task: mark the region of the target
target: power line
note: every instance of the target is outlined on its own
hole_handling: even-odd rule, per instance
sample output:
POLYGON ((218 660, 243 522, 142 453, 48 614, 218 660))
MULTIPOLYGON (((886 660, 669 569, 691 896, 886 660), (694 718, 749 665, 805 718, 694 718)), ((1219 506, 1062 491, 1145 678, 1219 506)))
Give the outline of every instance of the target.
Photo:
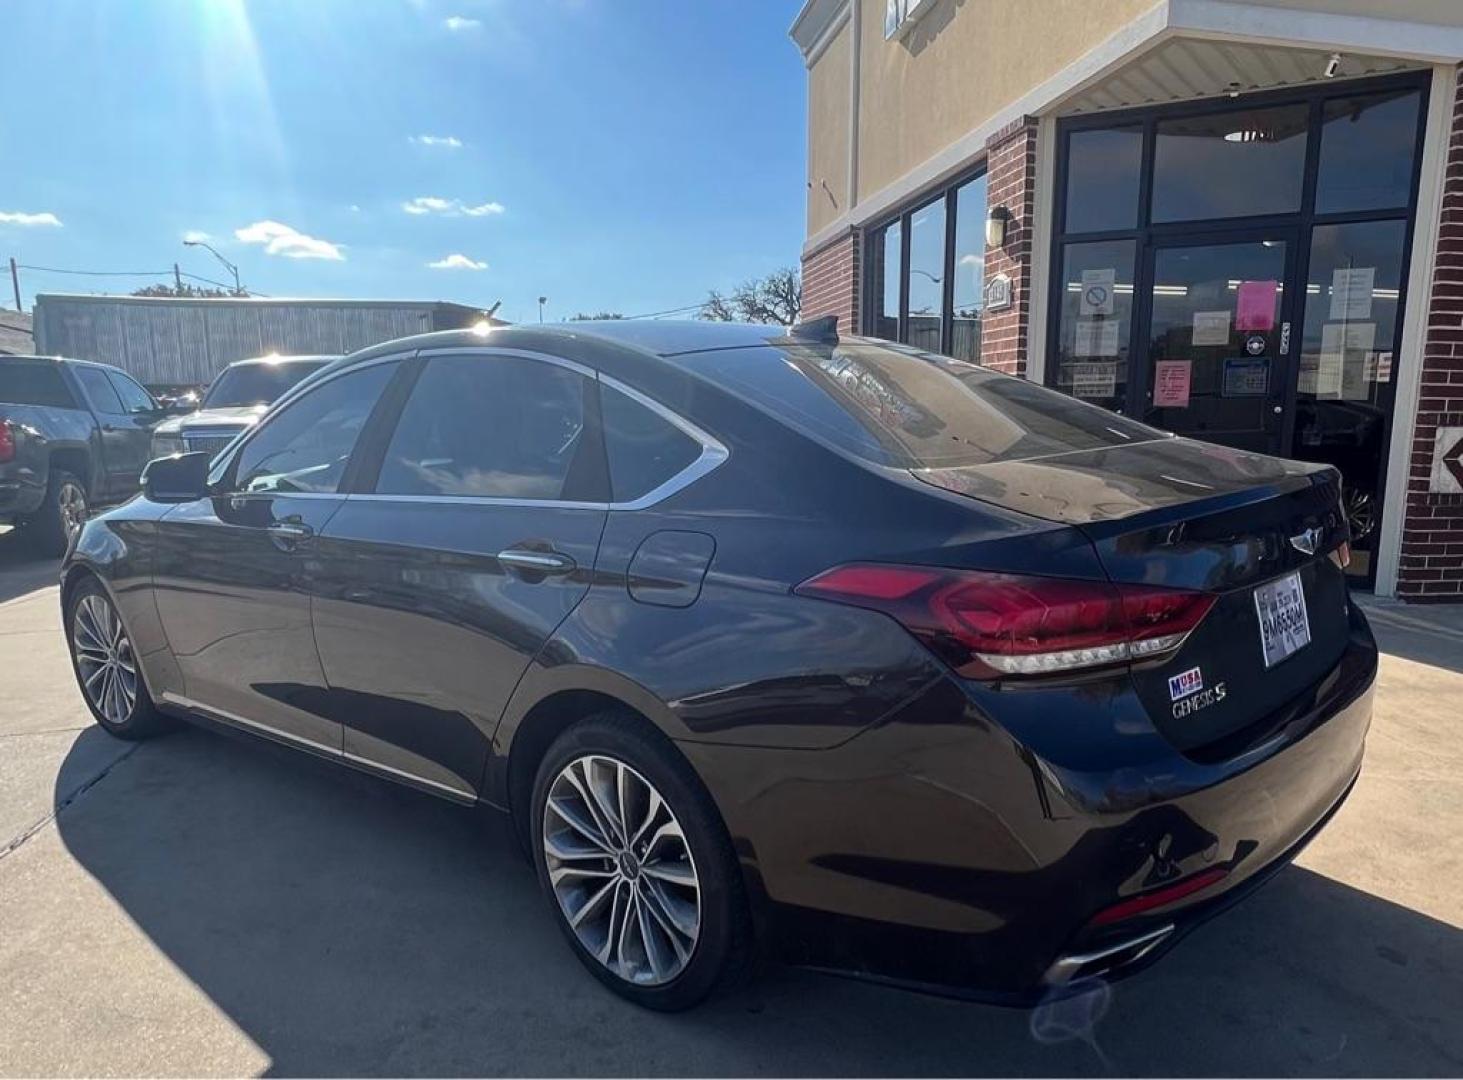
POLYGON ((163 271, 98 271, 67 269, 23 264, 17 264, 18 269, 22 269, 41 272, 82 276, 102 276, 161 277, 171 276, 171 268, 163 271))
POLYGON ((655 318, 698 311, 705 306, 704 302, 645 314, 625 316, 626 319, 640 319, 655 318))

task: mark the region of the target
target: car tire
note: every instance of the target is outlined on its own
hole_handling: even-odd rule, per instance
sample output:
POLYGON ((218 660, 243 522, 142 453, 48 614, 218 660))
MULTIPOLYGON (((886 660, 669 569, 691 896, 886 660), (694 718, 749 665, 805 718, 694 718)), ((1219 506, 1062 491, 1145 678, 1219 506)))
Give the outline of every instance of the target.
POLYGON ((126 740, 143 740, 172 730, 174 722, 158 711, 148 691, 132 647, 132 640, 108 594, 98 579, 89 576, 69 592, 65 609, 65 631, 73 669, 83 698, 95 721, 108 733, 126 740))
POLYGON ((35 550, 42 554, 59 556, 64 555, 73 536, 85 522, 89 508, 86 487, 76 476, 63 470, 52 469, 42 504, 35 513, 26 519, 24 534, 35 550))
POLYGON ((696 774, 666 739, 638 717, 610 712, 586 718, 559 735, 541 762, 532 796, 532 852, 538 876, 558 924, 581 961, 599 980, 622 997, 652 1010, 677 1011, 694 1006, 715 990, 739 981, 750 968, 752 945, 751 923, 738 863, 719 813, 696 774))

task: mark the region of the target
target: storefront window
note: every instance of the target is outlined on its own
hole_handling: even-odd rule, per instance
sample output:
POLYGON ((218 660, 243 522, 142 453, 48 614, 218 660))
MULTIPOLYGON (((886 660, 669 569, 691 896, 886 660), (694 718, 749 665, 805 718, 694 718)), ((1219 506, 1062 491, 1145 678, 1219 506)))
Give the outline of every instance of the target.
POLYGON ((910 219, 910 228, 907 342, 914 346, 936 352, 940 351, 944 309, 946 220, 945 200, 941 198, 913 212, 910 219))
POLYGON ((1396 375, 1395 357, 1406 234, 1404 219, 1315 226, 1312 234, 1298 375, 1293 456, 1335 465, 1342 473, 1344 494, 1361 574, 1366 572, 1360 561, 1369 558, 1377 522, 1378 487, 1396 375))
POLYGON ((873 295, 876 307, 871 331, 873 336, 896 341, 899 335, 900 288, 902 277, 902 232, 900 222, 896 221, 875 234, 875 248, 872 261, 875 273, 873 295))
POLYGON ((1065 217, 1066 232, 1088 232, 1130 229, 1137 226, 1143 142, 1143 130, 1141 125, 1074 132, 1069 136, 1065 217))
POLYGON ((867 299, 869 310, 864 327, 870 335, 975 362, 979 360, 984 289, 985 226, 987 185, 984 173, 954 186, 900 214, 897 219, 867 234, 871 272, 867 299))
POLYGON ((948 354, 957 359, 976 362, 980 359, 981 337, 981 312, 983 307, 985 238, 984 223, 987 210, 987 178, 983 175, 959 187, 955 193, 955 232, 952 272, 952 314, 951 339, 948 354))
POLYGON ((1063 267, 1060 290, 1056 385, 1060 389, 1079 398, 1114 409, 1121 409, 1126 396, 1136 248, 1133 239, 1067 244, 1063 250, 1063 267))
POLYGON ((1299 210, 1304 179, 1309 107, 1303 103, 1263 109, 1248 109, 1158 121, 1156 137, 1152 216, 1154 222, 1201 220, 1295 212, 1299 210))
POLYGON ((1324 103, 1316 200, 1316 213, 1355 211, 1405 206, 1409 202, 1418 130, 1420 92, 1407 91, 1332 100, 1324 103))

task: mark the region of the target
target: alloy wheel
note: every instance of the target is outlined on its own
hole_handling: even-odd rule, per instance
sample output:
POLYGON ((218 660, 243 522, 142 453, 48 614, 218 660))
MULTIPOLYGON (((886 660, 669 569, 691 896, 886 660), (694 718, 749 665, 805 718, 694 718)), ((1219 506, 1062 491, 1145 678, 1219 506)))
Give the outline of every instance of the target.
POLYGON ((68 480, 62 483, 57 494, 57 505, 65 535, 69 539, 74 536, 87 519, 87 508, 85 494, 78 483, 68 480))
POLYGON ((563 915, 582 946, 614 975, 636 985, 655 986, 674 980, 689 964, 701 926, 700 880, 683 829, 663 797, 645 777, 626 764, 603 754, 584 755, 566 764, 550 786, 543 815, 542 840, 550 884, 563 915))
POLYGON ((76 660, 86 694, 97 711, 111 723, 119 726, 126 723, 136 703, 138 674, 131 644, 119 619, 109 602, 102 596, 92 593, 83 596, 77 607, 73 621, 72 639, 76 660))

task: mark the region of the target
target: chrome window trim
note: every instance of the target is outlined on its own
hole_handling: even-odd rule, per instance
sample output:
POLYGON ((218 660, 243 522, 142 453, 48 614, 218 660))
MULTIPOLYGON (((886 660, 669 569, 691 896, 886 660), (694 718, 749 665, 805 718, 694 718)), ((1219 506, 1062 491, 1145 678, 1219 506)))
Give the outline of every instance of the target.
MULTIPOLYGON (((632 500, 609 503, 610 509, 631 511, 646 509, 677 493, 711 472, 730 457, 729 449, 716 438, 657 401, 618 380, 600 373, 600 383, 623 394, 667 421, 701 445, 702 450, 697 459, 650 491, 632 500)), ((606 442, 606 456, 610 452, 606 442)))

